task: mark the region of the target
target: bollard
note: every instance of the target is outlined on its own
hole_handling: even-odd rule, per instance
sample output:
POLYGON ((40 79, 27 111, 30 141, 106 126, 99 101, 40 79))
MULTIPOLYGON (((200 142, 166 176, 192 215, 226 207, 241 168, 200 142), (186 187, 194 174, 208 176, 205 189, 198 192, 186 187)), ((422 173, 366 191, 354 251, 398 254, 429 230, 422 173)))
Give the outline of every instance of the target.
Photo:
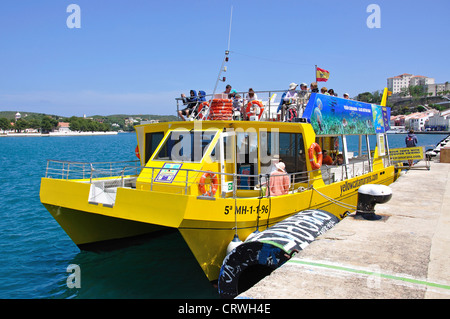
POLYGON ((381 216, 375 214, 375 204, 382 204, 387 202, 391 199, 392 195, 392 191, 390 187, 384 185, 374 184, 365 184, 358 189, 358 199, 357 206, 356 215, 362 216, 365 220, 377 220, 381 219, 381 216))

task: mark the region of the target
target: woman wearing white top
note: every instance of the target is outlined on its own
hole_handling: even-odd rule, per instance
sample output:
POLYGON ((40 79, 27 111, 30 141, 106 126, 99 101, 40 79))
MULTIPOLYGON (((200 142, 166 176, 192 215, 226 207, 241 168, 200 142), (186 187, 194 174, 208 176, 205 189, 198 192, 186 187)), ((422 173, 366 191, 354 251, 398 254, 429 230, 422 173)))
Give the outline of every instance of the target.
POLYGON ((245 101, 243 107, 243 111, 241 114, 243 115, 243 119, 246 120, 248 120, 248 117, 245 110, 249 102, 254 101, 252 100, 257 100, 257 96, 253 89, 251 88, 249 88, 248 92, 246 95, 245 101))
POLYGON ((246 96, 246 104, 251 101, 256 100, 257 100, 257 96, 253 89, 251 88, 250 88, 246 96))

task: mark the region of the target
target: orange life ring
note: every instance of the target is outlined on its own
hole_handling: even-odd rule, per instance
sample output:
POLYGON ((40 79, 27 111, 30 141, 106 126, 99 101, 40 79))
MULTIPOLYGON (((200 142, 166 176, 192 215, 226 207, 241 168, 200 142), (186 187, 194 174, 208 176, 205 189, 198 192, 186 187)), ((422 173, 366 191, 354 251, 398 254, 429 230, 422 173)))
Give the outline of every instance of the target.
POLYGON ((218 182, 217 175, 212 172, 208 171, 210 173, 204 173, 201 177, 199 183, 199 190, 202 195, 213 196, 214 196, 217 190, 218 182), (210 177, 211 184, 210 189, 210 191, 206 191, 205 185, 205 181, 207 177, 210 177))
POLYGON ((320 168, 322 164, 322 161, 323 157, 321 148, 319 144, 317 143, 312 143, 308 151, 308 154, 310 159, 311 165, 314 170, 316 170, 320 168), (317 160, 317 162, 315 161, 314 156, 314 151, 316 152, 317 160))
POLYGON ((205 101, 201 103, 198 108, 198 118, 201 120, 205 119, 205 120, 209 117, 205 116, 202 112, 202 109, 205 107, 209 107, 209 103, 206 101, 205 101))
POLYGON ((135 153, 136 157, 140 159, 140 157, 139 146, 137 145, 135 149, 135 153))
POLYGON ((258 112, 251 110, 253 109, 255 104, 259 107, 259 113, 258 118, 258 120, 261 116, 263 112, 264 108, 263 103, 257 100, 253 100, 249 102, 248 103, 246 109, 247 118, 251 116, 256 115, 258 114, 258 112))

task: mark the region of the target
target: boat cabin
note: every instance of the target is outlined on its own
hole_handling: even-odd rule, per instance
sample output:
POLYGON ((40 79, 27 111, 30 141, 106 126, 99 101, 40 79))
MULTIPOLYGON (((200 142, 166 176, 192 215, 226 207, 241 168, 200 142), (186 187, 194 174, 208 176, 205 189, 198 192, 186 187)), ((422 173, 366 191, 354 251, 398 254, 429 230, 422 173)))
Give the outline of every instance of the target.
POLYGON ((247 121, 233 120, 234 111, 227 111, 231 103, 221 99, 219 106, 213 104, 205 106, 207 113, 203 112, 203 119, 210 119, 138 125, 136 129, 142 169, 136 181, 136 189, 195 195, 199 198, 210 199, 217 197, 251 197, 270 196, 267 186, 276 164, 281 161, 285 164, 285 170, 289 180, 289 192, 297 192, 309 188, 312 184, 316 187, 359 176, 389 165, 388 146, 386 134, 385 118, 389 118, 385 107, 336 97, 313 93, 305 105, 296 104, 292 106, 301 111, 302 117, 293 118, 293 122, 279 122, 280 118, 270 113, 276 110, 273 105, 277 105, 273 92, 267 92, 268 99, 259 103, 265 108, 247 121), (327 151, 334 163, 318 165, 321 150, 327 151), (218 120, 213 120, 214 112, 217 117, 219 107, 222 112, 218 120), (312 149, 316 142, 319 148, 312 149), (342 156, 341 163, 336 159, 342 156), (349 149, 349 140, 353 148, 349 149))

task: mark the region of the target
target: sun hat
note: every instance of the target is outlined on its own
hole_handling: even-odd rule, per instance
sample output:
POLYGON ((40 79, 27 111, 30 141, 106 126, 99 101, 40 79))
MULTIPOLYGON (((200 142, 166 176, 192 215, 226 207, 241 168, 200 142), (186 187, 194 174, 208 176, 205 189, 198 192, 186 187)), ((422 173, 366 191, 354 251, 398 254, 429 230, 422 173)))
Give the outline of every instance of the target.
POLYGON ((289 86, 289 90, 292 90, 294 89, 299 85, 297 84, 293 82, 293 84, 292 82, 289 86))
POLYGON ((275 167, 279 170, 285 171, 285 164, 282 162, 277 162, 279 163, 275 164, 275 167))

